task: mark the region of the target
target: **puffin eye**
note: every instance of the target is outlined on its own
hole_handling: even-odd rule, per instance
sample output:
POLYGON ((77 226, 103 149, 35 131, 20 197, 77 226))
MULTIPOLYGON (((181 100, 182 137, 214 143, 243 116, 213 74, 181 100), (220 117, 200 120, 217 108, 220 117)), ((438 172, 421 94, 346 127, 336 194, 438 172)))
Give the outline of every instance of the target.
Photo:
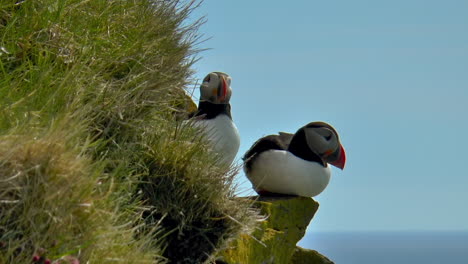
POLYGON ((209 82, 210 80, 210 75, 208 75, 204 78, 203 82, 209 82))
POLYGON ((332 138, 332 135, 330 134, 323 137, 328 141, 332 138))

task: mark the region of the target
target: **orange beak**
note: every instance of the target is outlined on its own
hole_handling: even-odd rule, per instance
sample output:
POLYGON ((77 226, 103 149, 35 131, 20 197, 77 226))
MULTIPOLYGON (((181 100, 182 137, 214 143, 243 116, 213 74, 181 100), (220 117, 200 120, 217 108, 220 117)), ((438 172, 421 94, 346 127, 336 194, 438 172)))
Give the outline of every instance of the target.
POLYGON ((224 101, 225 101, 227 94, 228 90, 228 86, 226 81, 224 77, 222 75, 221 77, 222 83, 219 93, 219 101, 223 102, 224 101))
POLYGON ((340 145, 340 152, 337 160, 333 162, 328 162, 332 165, 342 170, 344 169, 346 160, 346 154, 344 149, 343 146, 340 145))

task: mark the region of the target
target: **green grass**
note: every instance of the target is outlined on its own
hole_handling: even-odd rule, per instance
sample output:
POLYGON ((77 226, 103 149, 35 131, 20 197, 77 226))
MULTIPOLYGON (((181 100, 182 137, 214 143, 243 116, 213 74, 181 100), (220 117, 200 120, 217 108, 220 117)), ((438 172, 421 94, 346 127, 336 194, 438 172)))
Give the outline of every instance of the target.
POLYGON ((52 260, 62 261, 70 255, 83 263, 198 263, 212 259, 217 250, 244 228, 249 228, 254 217, 247 204, 232 198, 234 194, 233 180, 237 168, 220 168, 205 146, 204 137, 180 121, 189 104, 184 89, 189 85, 192 74, 191 66, 197 58, 198 27, 202 20, 186 26, 186 20, 198 2, 144 0, 124 1, 94 0, 11 0, 0 2, 0 263, 30 263, 34 255, 41 255, 52 260))

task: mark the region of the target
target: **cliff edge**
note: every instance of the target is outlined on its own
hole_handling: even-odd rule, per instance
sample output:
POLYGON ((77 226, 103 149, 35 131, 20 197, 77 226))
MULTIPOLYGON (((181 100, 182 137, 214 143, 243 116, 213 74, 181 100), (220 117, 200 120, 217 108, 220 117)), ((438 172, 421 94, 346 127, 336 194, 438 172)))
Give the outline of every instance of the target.
POLYGON ((242 234, 235 240, 231 242, 227 248, 220 253, 220 263, 239 264, 237 263, 262 264, 276 263, 313 264, 329 264, 333 262, 315 250, 304 249, 296 245, 299 240, 304 236, 307 227, 318 209, 319 204, 311 198, 301 197, 249 197, 248 199, 254 207, 259 208, 265 219, 259 221, 254 231, 250 234, 242 234))

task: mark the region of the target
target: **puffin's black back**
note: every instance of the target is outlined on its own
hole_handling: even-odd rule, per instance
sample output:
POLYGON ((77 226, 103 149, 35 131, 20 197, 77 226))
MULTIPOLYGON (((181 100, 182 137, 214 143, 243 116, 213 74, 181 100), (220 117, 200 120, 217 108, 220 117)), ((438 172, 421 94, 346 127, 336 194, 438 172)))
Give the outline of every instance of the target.
POLYGON ((280 135, 270 135, 263 137, 256 141, 250 149, 244 154, 243 159, 245 163, 244 166, 249 172, 253 163, 260 153, 270 150, 286 150, 288 147, 290 141, 294 134, 284 133, 280 133, 280 135))
POLYGON ((303 127, 294 134, 280 132, 279 135, 272 135, 266 136, 256 141, 253 146, 249 149, 243 157, 245 167, 248 173, 251 170, 253 162, 258 158, 259 154, 265 151, 272 150, 286 150, 290 152, 296 156, 305 160, 318 163, 325 167, 327 166, 326 162, 324 161, 315 153, 308 147, 307 142, 305 137, 305 133, 303 127))
POLYGON ((202 119, 212 119, 216 117, 221 114, 225 114, 226 115, 231 119, 232 119, 231 112, 231 108, 230 104, 214 104, 210 102, 205 101, 201 101, 200 103, 199 101, 198 111, 195 112, 190 114, 189 118, 198 117, 202 117, 202 119))

